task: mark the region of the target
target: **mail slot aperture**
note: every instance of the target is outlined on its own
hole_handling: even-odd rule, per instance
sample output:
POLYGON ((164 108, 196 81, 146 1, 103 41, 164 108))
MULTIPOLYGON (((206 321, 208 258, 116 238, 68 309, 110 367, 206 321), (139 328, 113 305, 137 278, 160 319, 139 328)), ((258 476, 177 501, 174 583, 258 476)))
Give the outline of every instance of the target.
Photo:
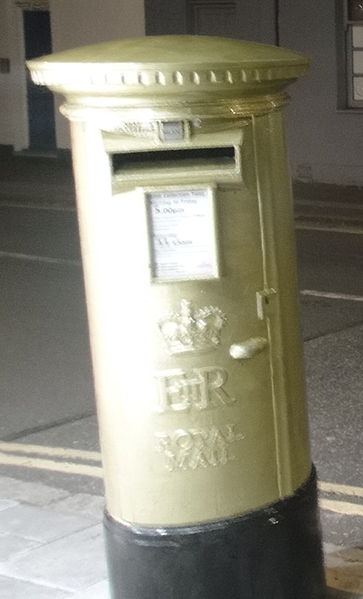
POLYGON ((226 175, 234 175, 239 172, 240 156, 240 150, 238 146, 200 147, 191 146, 190 148, 174 149, 158 149, 151 151, 117 152, 110 154, 110 160, 113 180, 115 184, 138 179, 146 175, 149 181, 156 178, 169 179, 187 172, 189 177, 195 175, 200 179, 201 172, 205 174, 219 172, 226 175))

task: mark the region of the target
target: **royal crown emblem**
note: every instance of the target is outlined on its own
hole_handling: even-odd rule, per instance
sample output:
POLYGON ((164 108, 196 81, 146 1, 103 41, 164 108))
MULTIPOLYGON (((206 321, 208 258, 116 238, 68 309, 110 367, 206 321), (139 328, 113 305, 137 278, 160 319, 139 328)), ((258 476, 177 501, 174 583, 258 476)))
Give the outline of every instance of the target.
POLYGON ((200 308, 194 309, 192 301, 182 299, 180 305, 180 312, 172 313, 159 321, 159 327, 170 353, 173 354, 207 351, 215 349, 220 343, 221 331, 226 321, 226 317, 223 313, 220 308, 213 306, 205 306, 200 308))

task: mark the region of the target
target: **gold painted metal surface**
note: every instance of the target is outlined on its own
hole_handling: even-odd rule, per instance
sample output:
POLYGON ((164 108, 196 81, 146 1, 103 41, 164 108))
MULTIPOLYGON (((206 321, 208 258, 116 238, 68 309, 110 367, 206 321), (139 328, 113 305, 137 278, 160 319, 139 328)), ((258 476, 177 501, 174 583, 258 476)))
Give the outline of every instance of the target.
POLYGON ((287 99, 283 91, 290 81, 306 72, 307 59, 289 51, 233 40, 167 37, 125 41, 71 51, 29 63, 34 79, 66 94, 65 112, 72 121, 72 143, 78 206, 108 511, 115 519, 146 526, 177 526, 224 519, 251 511, 290 495, 308 478, 310 467, 297 296, 291 199, 280 108, 287 99))
POLYGON ((68 93, 79 93, 84 97, 90 91, 100 95, 124 94, 131 95, 156 93, 165 94, 172 90, 177 94, 191 91, 229 89, 234 90, 249 85, 264 84, 264 91, 270 88, 276 91, 284 86, 283 81, 307 74, 307 62, 306 57, 298 53, 275 47, 230 39, 216 38, 205 36, 165 36, 157 37, 149 36, 142 38, 109 42, 68 50, 36 60, 30 61, 29 65, 38 83, 56 87, 68 93))
POLYGON ((104 130, 124 128, 130 123, 132 128, 137 123, 148 124, 158 118, 172 117, 179 114, 205 128, 209 117, 235 119, 276 109, 288 101, 284 89, 288 82, 307 73, 307 58, 301 54, 280 48, 237 40, 200 36, 149 36, 144 38, 109 42, 62 52, 29 61, 28 66, 35 82, 67 96, 67 102, 62 110, 67 117, 73 120, 82 119, 91 110, 89 117, 104 130))
POLYGON ((237 360, 248 360, 252 358, 265 349, 268 344, 267 338, 259 337, 253 337, 241 342, 232 344, 229 349, 230 356, 237 360))

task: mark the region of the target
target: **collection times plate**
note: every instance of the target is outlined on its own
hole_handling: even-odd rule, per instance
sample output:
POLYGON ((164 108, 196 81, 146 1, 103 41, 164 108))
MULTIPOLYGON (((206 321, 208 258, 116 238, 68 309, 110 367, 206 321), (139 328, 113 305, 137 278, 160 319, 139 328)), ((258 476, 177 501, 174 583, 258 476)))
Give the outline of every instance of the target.
POLYGON ((218 278, 218 271, 215 205, 212 187, 199 189, 163 190, 147 193, 150 244, 151 248, 152 275, 153 279, 158 281, 218 278))

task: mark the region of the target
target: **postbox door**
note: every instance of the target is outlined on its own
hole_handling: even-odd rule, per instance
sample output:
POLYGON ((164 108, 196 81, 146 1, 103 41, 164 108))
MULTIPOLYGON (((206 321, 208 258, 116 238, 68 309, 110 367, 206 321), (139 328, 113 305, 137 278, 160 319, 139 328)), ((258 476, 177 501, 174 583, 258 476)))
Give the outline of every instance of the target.
POLYGON ((263 207, 258 190, 258 160, 251 159, 251 134, 246 133, 241 176, 231 181, 214 183, 213 173, 199 182, 188 183, 188 173, 179 173, 173 183, 156 180, 151 188, 147 185, 129 191, 113 196, 106 228, 110 233, 108 255, 130 256, 123 264, 122 280, 107 279, 104 304, 115 305, 110 335, 119 339, 120 348, 112 377, 118 380, 112 392, 113 400, 104 406, 102 426, 106 443, 118 445, 117 459, 108 465, 106 449, 105 467, 120 473, 108 477, 108 506, 120 519, 145 525, 165 524, 175 526, 236 516, 269 504, 293 492, 308 473, 303 395, 296 313, 295 280, 274 267, 277 252, 290 254, 292 247, 282 228, 272 231, 274 224, 268 221, 269 208, 263 207), (281 333, 287 315, 291 317, 291 328, 281 333), (300 442, 301 458, 297 456, 300 442))
MULTIPOLYGON (((269 322, 264 313, 269 299, 264 289, 263 262, 259 213, 255 200, 245 187, 239 186, 217 187, 215 193, 217 230, 216 259, 211 241, 208 257, 208 241, 195 239, 191 221, 178 242, 194 245, 198 260, 204 260, 204 271, 210 279, 199 278, 194 274, 196 280, 154 281, 155 336, 159 339, 158 360, 153 374, 157 390, 155 410, 155 458, 166 479, 213 478, 217 495, 221 504, 225 503, 224 494, 242 506, 247 501, 254 505, 268 502, 269 496, 279 496, 279 467, 277 456, 275 391, 273 386, 269 322)), ((188 250, 176 250, 172 247, 158 253, 161 274, 175 269, 174 277, 178 277, 178 256, 188 256, 188 250), (168 252, 170 263, 166 265, 168 252)), ((164 244, 172 228, 170 216, 166 213, 164 220, 164 244)), ((172 202, 175 195, 165 191, 165 199, 172 202)), ((175 232, 171 232, 170 245, 175 241, 175 232)), ((203 221, 199 233, 203 238, 203 221)), ((199 213, 196 205, 195 220, 199 213)), ((159 223, 158 232, 163 229, 159 223)))

